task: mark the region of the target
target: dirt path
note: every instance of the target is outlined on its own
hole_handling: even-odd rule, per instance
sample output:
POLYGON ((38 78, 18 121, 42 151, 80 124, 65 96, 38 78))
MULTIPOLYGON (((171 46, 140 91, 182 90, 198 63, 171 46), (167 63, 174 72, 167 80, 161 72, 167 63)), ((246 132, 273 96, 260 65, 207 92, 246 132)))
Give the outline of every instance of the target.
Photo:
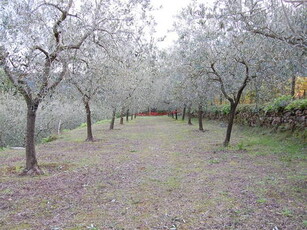
POLYGON ((235 130, 232 148, 225 149, 220 146, 223 140, 225 129, 218 123, 205 123, 206 133, 198 132, 195 126, 189 126, 182 122, 165 117, 155 118, 139 118, 112 131, 107 130, 108 124, 95 125, 94 133, 99 140, 93 143, 83 142, 86 129, 77 129, 64 134, 62 139, 38 147, 39 160, 46 173, 44 176, 32 178, 17 177, 16 175, 23 163, 23 151, 11 151, 0 152, 0 183, 0 229, 51 229, 55 230, 66 229, 194 229, 274 229, 306 229, 306 177, 303 172, 307 162, 300 159, 288 161, 282 160, 278 154, 269 153, 269 147, 255 144, 245 149, 239 144, 246 139, 247 132, 235 130))

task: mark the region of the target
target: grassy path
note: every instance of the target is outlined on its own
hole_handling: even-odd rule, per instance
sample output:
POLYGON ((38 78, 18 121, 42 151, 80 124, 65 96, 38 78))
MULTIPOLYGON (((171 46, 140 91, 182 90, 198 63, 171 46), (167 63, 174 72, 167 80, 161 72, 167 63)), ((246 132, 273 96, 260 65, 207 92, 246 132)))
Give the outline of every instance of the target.
POLYGON ((182 122, 173 120, 167 117, 150 117, 133 120, 116 130, 109 131, 107 123, 94 126, 94 133, 98 140, 93 143, 84 142, 86 129, 82 128, 67 132, 60 139, 50 143, 39 145, 37 150, 40 163, 47 175, 32 178, 16 176, 24 162, 23 151, 11 150, 0 152, 0 229, 51 229, 55 230, 92 229, 187 229, 207 230, 212 229, 273 229, 276 225, 277 229, 303 229, 307 228, 306 203, 306 159, 301 145, 279 140, 265 135, 259 136, 248 130, 235 129, 231 147, 226 149, 221 147, 225 130, 219 123, 205 121, 206 132, 198 132, 195 126, 189 126, 182 122))

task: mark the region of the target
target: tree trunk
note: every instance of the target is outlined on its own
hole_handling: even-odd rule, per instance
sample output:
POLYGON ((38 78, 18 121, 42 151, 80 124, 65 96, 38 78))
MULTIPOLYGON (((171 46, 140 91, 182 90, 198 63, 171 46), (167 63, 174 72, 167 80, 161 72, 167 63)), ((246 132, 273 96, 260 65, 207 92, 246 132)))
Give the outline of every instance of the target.
POLYGON ((116 108, 114 108, 112 113, 112 117, 110 125, 110 130, 113 130, 114 128, 116 113, 116 108))
POLYGON ((219 97, 219 104, 222 105, 223 103, 223 94, 221 93, 219 97))
POLYGON ((202 105, 199 105, 198 112, 199 127, 200 132, 201 131, 204 131, 203 126, 203 114, 202 105))
POLYGON ((126 120, 128 123, 129 119, 129 109, 127 109, 126 116, 126 120))
POLYGON ((223 147, 227 147, 229 144, 231 136, 232 130, 233 125, 236 111, 236 108, 238 104, 236 103, 231 103, 231 106, 229 115, 228 120, 228 124, 226 133, 226 137, 223 145, 225 146, 223 147))
POLYGON ((182 115, 182 119, 184 122, 185 118, 186 110, 186 106, 184 106, 182 115))
POLYGON ((178 120, 178 112, 176 108, 175 113, 175 119, 178 120))
POLYGON ((0 132, 0 149, 4 147, 4 142, 2 140, 2 136, 0 132))
POLYGON ((134 119, 136 119, 137 115, 137 113, 134 114, 134 119))
POLYGON ((131 119, 132 121, 134 116, 132 112, 131 117, 131 119))
POLYGON ((123 107, 120 115, 120 124, 123 125, 124 124, 123 120, 124 122, 124 109, 123 107))
POLYGON ((58 128, 57 131, 58 135, 61 135, 61 131, 62 121, 60 120, 58 124, 58 128))
POLYGON ((255 88, 255 98, 256 110, 258 110, 259 102, 259 90, 257 86, 255 88))
POLYGON ((192 120, 191 106, 189 106, 188 109, 188 125, 192 125, 191 118, 192 120))
POLYGON ((91 112, 89 104, 89 102, 84 102, 86 112, 87 120, 87 137, 86 141, 92 141, 94 140, 92 132, 92 125, 91 116, 91 112))
POLYGON ((296 82, 296 76, 294 75, 292 76, 291 87, 291 95, 294 99, 295 96, 295 92, 296 82))
POLYGON ((174 113, 175 112, 171 111, 171 115, 174 120, 174 113))
POLYGON ((38 175, 43 174, 42 170, 39 168, 36 156, 35 145, 35 132, 36 112, 38 108, 39 104, 39 103, 38 103, 31 102, 27 103, 27 116, 26 137, 26 167, 21 174, 22 175, 38 175))

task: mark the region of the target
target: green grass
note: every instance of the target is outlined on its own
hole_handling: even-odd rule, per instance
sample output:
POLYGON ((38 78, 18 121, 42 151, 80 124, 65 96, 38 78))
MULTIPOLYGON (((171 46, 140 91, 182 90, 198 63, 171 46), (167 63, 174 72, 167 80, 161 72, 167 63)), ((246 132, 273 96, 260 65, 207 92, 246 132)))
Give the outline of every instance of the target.
POLYGON ((209 163, 212 164, 219 164, 220 162, 220 160, 215 158, 216 159, 213 159, 209 160, 209 163))
POLYGON ((293 212, 292 211, 288 209, 284 209, 281 214, 284 216, 288 217, 292 217, 293 216, 293 212))
POLYGON ((82 123, 76 128, 82 128, 87 127, 87 123, 82 123))
POLYGON ((244 128, 244 136, 240 142, 237 145, 238 150, 248 150, 249 153, 261 156, 272 154, 277 154, 281 161, 289 162, 296 159, 299 160, 306 160, 307 155, 303 150, 307 148, 307 144, 302 141, 302 140, 291 137, 287 137, 287 135, 280 133, 266 133, 259 129, 244 128))
POLYGON ((238 150, 246 150, 246 149, 243 142, 241 142, 237 144, 238 150))
POLYGON ((100 120, 95 123, 95 124, 99 124, 97 125, 102 124, 108 123, 111 121, 108 119, 104 119, 106 120, 100 120))
POLYGON ((43 143, 46 143, 54 141, 58 139, 59 137, 58 136, 53 134, 54 135, 49 135, 48 137, 44 138, 43 137, 41 142, 43 143))
POLYGON ((267 199, 265 198, 259 198, 259 200, 258 198, 256 202, 262 204, 267 202, 267 199))
POLYGON ((172 191, 178 189, 180 186, 181 185, 180 180, 178 177, 171 176, 171 177, 166 178, 165 182, 164 180, 163 183, 166 187, 167 191, 172 191))
POLYGON ((3 151, 7 150, 7 148, 5 147, 0 147, 0 152, 3 151))

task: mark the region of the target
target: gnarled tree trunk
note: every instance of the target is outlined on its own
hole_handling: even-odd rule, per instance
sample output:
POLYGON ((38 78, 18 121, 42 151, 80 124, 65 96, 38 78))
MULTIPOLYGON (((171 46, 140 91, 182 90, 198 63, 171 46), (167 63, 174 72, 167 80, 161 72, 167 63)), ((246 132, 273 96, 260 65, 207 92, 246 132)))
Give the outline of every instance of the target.
POLYGON ((235 116, 236 110, 238 103, 231 103, 230 114, 229 112, 228 120, 228 124, 226 134, 225 140, 223 145, 226 147, 228 146, 230 141, 232 130, 233 125, 235 116))
POLYGON ((112 113, 112 117, 110 125, 110 130, 113 130, 114 128, 116 113, 116 108, 114 108, 112 113))
POLYGON ((27 104, 27 116, 26 137, 26 167, 23 171, 21 175, 38 175, 43 174, 42 170, 39 168, 36 156, 35 145, 35 130, 36 114, 39 104, 39 102, 28 101, 27 104))
POLYGON ((129 109, 127 109, 126 114, 126 122, 130 121, 129 120, 129 109))
POLYGON ((203 126, 203 112, 202 105, 199 105, 198 110, 198 115, 199 125, 199 129, 200 131, 204 131, 203 126))
POLYGON ((182 119, 184 122, 185 118, 186 110, 186 106, 184 106, 182 115, 182 119))
POLYGON ((191 105, 190 107, 189 105, 188 110, 188 125, 192 125, 191 119, 192 119, 191 105))
POLYGON ((291 81, 291 95, 294 99, 295 96, 295 92, 296 82, 296 77, 297 76, 293 75, 291 81))
POLYGON ((58 124, 57 132, 59 134, 57 135, 61 135, 61 131, 62 121, 60 120, 58 124))
POLYGON ((87 101, 84 102, 86 112, 87 120, 87 137, 86 141, 94 141, 93 135, 92 132, 92 125, 91 116, 91 112, 89 104, 89 102, 87 101))
POLYGON ((124 108, 122 108, 120 116, 120 124, 123 125, 124 124, 123 120, 124 122, 124 108))

